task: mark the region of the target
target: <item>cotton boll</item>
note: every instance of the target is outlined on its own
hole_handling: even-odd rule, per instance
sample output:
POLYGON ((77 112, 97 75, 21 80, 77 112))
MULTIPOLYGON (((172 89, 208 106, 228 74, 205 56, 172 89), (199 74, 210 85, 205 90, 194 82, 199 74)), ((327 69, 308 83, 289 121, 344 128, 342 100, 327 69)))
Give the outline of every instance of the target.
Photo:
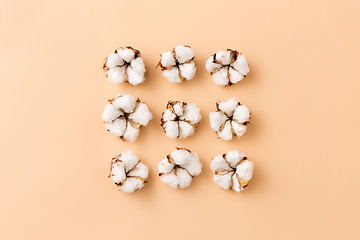
POLYGON ((161 57, 161 65, 164 67, 168 68, 176 65, 176 61, 174 57, 172 52, 170 51, 166 51, 168 52, 164 52, 161 57))
POLYGON ((144 73, 139 73, 134 70, 130 65, 126 70, 126 72, 128 76, 128 82, 134 86, 139 84, 143 82, 144 82, 144 73))
POLYGON ((179 138, 186 138, 193 135, 195 131, 195 129, 188 123, 183 121, 179 121, 179 138))
POLYGON ((230 98, 229 100, 225 101, 223 101, 219 102, 218 108, 223 112, 229 116, 232 116, 233 112, 238 105, 238 103, 235 98, 230 98))
POLYGON ((168 121, 163 124, 163 126, 166 136, 172 139, 176 139, 179 135, 179 130, 178 123, 173 121, 168 121))
POLYGON ((120 97, 115 99, 115 101, 111 104, 113 104, 115 108, 120 108, 124 110, 125 112, 130 113, 133 111, 136 106, 136 99, 132 95, 126 94, 127 95, 123 95, 120 97))
POLYGON ((244 77, 241 73, 237 71, 232 68, 229 68, 230 82, 234 84, 242 80, 244 77))
POLYGON ((227 118, 224 113, 220 112, 210 112, 209 116, 211 129, 213 129, 215 131, 219 131, 221 126, 224 124, 227 119, 227 118))
POLYGON ((254 169, 254 163, 247 160, 244 160, 237 166, 236 171, 236 172, 242 180, 246 181, 250 181, 252 177, 254 169))
POLYGON ((206 70, 210 73, 213 73, 222 67, 222 65, 218 63, 214 63, 213 60, 213 56, 209 57, 206 61, 206 65, 205 66, 206 70))
POLYGON ((166 174, 173 170, 174 166, 175 166, 174 164, 169 162, 167 158, 163 159, 158 165, 158 169, 160 173, 162 173, 166 174))
POLYGON ((181 102, 176 103, 173 107, 174 111, 174 112, 177 116, 181 116, 183 113, 183 103, 181 102))
POLYGON ((232 130, 231 126, 230 121, 227 121, 223 129, 219 131, 218 132, 218 136, 224 140, 231 140, 232 138, 232 130))
POLYGON ((125 152, 121 153, 119 157, 117 158, 120 160, 124 163, 125 169, 126 173, 127 172, 134 168, 134 167, 139 161, 138 157, 130 150, 126 150, 125 152))
POLYGON ((133 60, 132 60, 130 65, 133 70, 140 75, 142 75, 143 76, 146 71, 146 69, 142 58, 140 57, 137 58, 133 60))
POLYGON ((237 178, 237 174, 234 174, 232 178, 232 189, 236 191, 236 192, 240 192, 242 189, 240 185, 239 180, 237 178))
POLYGON ((210 164, 210 168, 211 168, 213 172, 217 173, 217 172, 221 173, 229 171, 232 171, 232 168, 230 167, 228 162, 220 155, 218 155, 211 160, 210 164))
POLYGON ((107 77, 110 82, 114 84, 122 83, 123 82, 127 80, 127 76, 124 67, 116 67, 114 68, 110 68, 107 72, 107 77))
POLYGON ((192 180, 192 178, 185 169, 177 168, 176 170, 176 174, 178 178, 178 186, 181 188, 185 188, 189 186, 192 180))
POLYGON ((119 56, 117 53, 113 53, 109 55, 107 60, 106 62, 106 66, 109 68, 114 68, 118 66, 120 66, 124 64, 124 62, 119 56))
POLYGON ((228 74, 228 67, 224 67, 217 71, 212 74, 212 79, 215 83, 216 84, 220 86, 224 86, 228 85, 229 81, 228 74))
POLYGON ((119 137, 123 135, 125 131, 126 127, 126 122, 125 118, 121 117, 123 118, 118 118, 111 122, 106 124, 107 129, 114 134, 115 137, 119 137))
POLYGON ((224 51, 220 51, 216 53, 215 61, 216 60, 220 62, 224 65, 229 65, 231 61, 232 56, 230 55, 232 55, 231 51, 227 50, 222 50, 224 51))
POLYGON ((246 76, 250 70, 248 63, 244 55, 242 54, 238 54, 236 61, 235 61, 230 65, 232 66, 243 75, 246 76))
POLYGON ((133 176, 139 177, 145 180, 146 179, 148 178, 149 169, 148 168, 146 165, 140 162, 136 165, 136 167, 131 170, 128 174, 128 178, 130 176, 135 177, 133 176))
POLYGON ((171 120, 171 121, 175 119, 176 117, 176 116, 171 110, 167 109, 166 109, 163 114, 162 117, 163 121, 166 122, 171 120))
POLYGON ((232 184, 232 178, 233 172, 230 172, 224 175, 216 175, 218 174, 213 175, 213 179, 216 184, 221 187, 225 189, 230 189, 230 187, 232 184))
POLYGON ((177 67, 173 67, 172 69, 166 70, 161 74, 166 77, 169 82, 176 83, 180 83, 181 81, 181 79, 179 75, 179 71, 177 67))
POLYGON ((129 122, 128 121, 126 130, 123 136, 124 139, 130 142, 135 142, 135 141, 137 138, 139 134, 140 130, 140 129, 133 128, 129 122))
POLYGON ((103 113, 102 116, 102 120, 107 123, 109 123, 124 113, 119 109, 115 108, 112 104, 108 104, 105 108, 103 113))
POLYGON ((194 53, 192 49, 190 47, 184 46, 178 46, 176 47, 175 48, 175 54, 176 58, 179 63, 183 63, 187 61, 189 61, 194 57, 194 53))
POLYGON ((144 186, 144 184, 142 180, 137 178, 127 178, 127 180, 120 186, 118 186, 118 189, 126 193, 131 193, 136 191, 140 189, 144 186))
POLYGON ((199 108, 196 103, 191 103, 186 105, 185 104, 183 116, 180 117, 181 120, 185 120, 189 122, 191 124, 196 124, 200 121, 202 117, 201 117, 199 108))
POLYGON ((246 105, 239 105, 241 106, 237 106, 233 114, 233 119, 240 123, 246 122, 249 121, 250 117, 250 112, 246 105))
POLYGON ((182 64, 179 66, 180 70, 180 75, 187 80, 190 80, 195 76, 196 70, 195 64, 192 60, 190 63, 182 64))
POLYGON ((124 164, 123 162, 117 162, 112 164, 111 177, 111 178, 115 183, 119 183, 125 180, 126 179, 126 175, 125 171, 124 164))
POLYGON ((125 61, 129 63, 135 58, 135 52, 131 49, 126 47, 122 47, 122 48, 117 49, 117 52, 120 57, 121 58, 125 61))
POLYGON ((247 126, 242 124, 239 124, 234 121, 232 121, 232 127, 235 133, 238 137, 239 138, 246 132, 247 128, 247 126))
POLYGON ((177 176, 175 175, 174 171, 169 172, 171 173, 165 174, 160 177, 161 181, 165 183, 174 189, 177 189, 179 184, 179 180, 177 176))
POLYGON ((142 126, 146 126, 148 123, 152 118, 153 117, 146 104, 142 103, 140 103, 135 112, 129 115, 129 119, 133 121, 134 122, 141 124, 142 126))
POLYGON ((244 156, 245 158, 245 154, 242 152, 237 151, 235 150, 231 150, 233 151, 229 151, 226 155, 226 159, 228 163, 229 163, 232 168, 235 168, 239 162, 243 159, 244 156))

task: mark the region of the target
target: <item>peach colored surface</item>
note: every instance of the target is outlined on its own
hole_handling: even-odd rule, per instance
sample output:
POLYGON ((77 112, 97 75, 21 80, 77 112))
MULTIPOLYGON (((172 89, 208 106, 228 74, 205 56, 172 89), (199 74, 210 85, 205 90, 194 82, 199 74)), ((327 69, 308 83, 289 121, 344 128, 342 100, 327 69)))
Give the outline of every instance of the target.
POLYGON ((24 1, 2 0, 0 12, 0 79, 1 117, 0 206, 0 239, 256 239, 360 239, 360 147, 360 71, 360 22, 358 1, 192 1, 24 1), (119 93, 133 94, 148 104, 155 118, 142 130, 135 144, 122 142, 107 131, 100 117, 108 99, 119 93), (212 157, 234 149, 241 150, 255 163, 255 174, 247 190, 239 194, 221 189, 213 181, 209 163, 212 157), (125 84, 114 85, 108 82, 101 67, 103 59, 116 48, 124 45, 131 45, 140 50, 148 70, 147 81, 135 87, 125 84), (157 175, 157 163, 176 147, 186 147, 197 153, 204 165, 203 171, 186 190, 174 190, 162 183, 157 175), (217 138, 209 125, 208 114, 215 109, 215 101, 234 97, 248 106, 253 115, 250 128, 242 138, 226 142, 217 138), (169 99, 195 102, 199 105, 203 118, 195 135, 185 140, 172 140, 166 137, 159 126, 161 114, 169 99), (118 191, 112 181, 107 178, 111 158, 127 149, 133 150, 150 169, 149 182, 141 191, 128 195, 118 191), (251 70, 247 78, 234 86, 226 88, 215 86, 204 67, 206 58, 215 52, 227 48, 237 49, 247 57, 251 70), (179 44, 187 44, 194 48, 198 70, 193 81, 171 85, 161 74, 160 69, 155 69, 160 54, 179 44))

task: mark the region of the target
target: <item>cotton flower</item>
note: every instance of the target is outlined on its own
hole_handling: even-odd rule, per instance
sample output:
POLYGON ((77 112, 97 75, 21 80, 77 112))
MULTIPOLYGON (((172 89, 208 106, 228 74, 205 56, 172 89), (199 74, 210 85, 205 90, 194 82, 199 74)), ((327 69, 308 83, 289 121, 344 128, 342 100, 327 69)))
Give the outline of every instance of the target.
POLYGON ((112 159, 111 164, 110 173, 108 177, 112 179, 118 187, 119 191, 123 191, 126 193, 131 193, 141 189, 144 185, 148 176, 149 171, 148 167, 144 164, 140 162, 136 155, 130 150, 126 150, 126 151, 120 154, 112 159))
POLYGON ((108 100, 109 104, 106 106, 104 111, 102 115, 102 119, 106 124, 107 129, 115 135, 113 136, 119 137, 125 141, 134 142, 138 136, 142 126, 146 126, 153 116, 145 103, 141 102, 139 98, 135 99, 132 95, 127 94, 125 95, 119 95, 115 98, 108 100))
POLYGON ((196 67, 194 61, 193 62, 194 57, 194 53, 190 46, 184 45, 186 46, 177 46, 171 51, 164 52, 161 56, 161 58, 158 64, 163 72, 163 76, 165 76, 169 82, 175 83, 179 83, 186 80, 191 80, 194 76, 196 71, 196 67))
POLYGON ((242 80, 247 74, 250 70, 248 63, 244 55, 240 53, 235 50, 228 49, 226 50, 220 51, 216 53, 207 59, 205 67, 212 76, 212 80, 218 85, 223 86, 230 86, 242 80))
POLYGON ((145 77, 146 69, 142 58, 139 50, 135 49, 130 46, 125 46, 117 49, 104 60, 103 68, 109 81, 115 84, 124 82, 128 82, 132 85, 136 85, 141 83, 145 81, 145 77))
POLYGON ((246 131, 249 124, 250 119, 251 115, 247 107, 239 102, 237 102, 235 98, 232 98, 227 101, 221 101, 216 104, 217 108, 217 112, 212 112, 209 114, 210 124, 211 128, 216 132, 219 137, 225 140, 231 140, 234 136, 241 137, 246 131))
POLYGON ((225 154, 217 156, 212 159, 210 163, 210 167, 214 173, 213 179, 216 184, 223 188, 227 190, 233 189, 237 192, 243 191, 248 185, 252 177, 254 169, 254 165, 253 162, 249 161, 243 152, 234 150, 225 154))
POLYGON ((158 166, 159 174, 161 181, 167 184, 171 187, 175 189, 180 188, 185 188, 189 186, 193 178, 201 173, 202 165, 197 154, 193 153, 189 150, 184 148, 176 148, 171 154, 167 155, 167 157, 160 161, 158 166))
POLYGON ((166 135, 167 136, 172 139, 181 138, 186 138, 193 135, 198 124, 201 119, 200 111, 196 103, 192 103, 188 104, 186 102, 176 101, 169 101, 167 104, 167 109, 163 112, 161 120, 161 125, 166 135))

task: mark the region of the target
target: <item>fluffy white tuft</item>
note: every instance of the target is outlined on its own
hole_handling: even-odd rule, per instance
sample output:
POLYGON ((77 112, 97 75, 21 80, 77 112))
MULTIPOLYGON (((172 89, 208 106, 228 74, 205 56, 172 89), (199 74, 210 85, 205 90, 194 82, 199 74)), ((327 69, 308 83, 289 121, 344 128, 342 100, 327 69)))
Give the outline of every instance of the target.
POLYGON ((209 116, 211 129, 213 129, 215 131, 219 131, 221 126, 224 124, 227 119, 227 118, 223 112, 219 111, 217 112, 210 112, 209 116))
POLYGON ((230 82, 234 84, 242 80, 244 77, 241 73, 237 71, 232 68, 229 68, 230 82))
POLYGON ((189 47, 185 46, 178 46, 176 47, 175 48, 175 55, 177 60, 180 64, 186 62, 186 61, 190 61, 194 56, 194 54, 193 50, 189 47))
POLYGON ((224 189, 228 190, 230 187, 232 183, 232 172, 230 172, 224 175, 219 175, 215 174, 213 177, 213 179, 216 184, 224 189))
POLYGON ((205 67, 206 69, 209 73, 213 73, 223 67, 222 66, 222 65, 218 63, 214 63, 213 60, 213 56, 209 57, 206 61, 206 63, 205 67))
POLYGON ((162 75, 166 77, 169 82, 176 83, 180 83, 181 81, 181 79, 179 75, 179 69, 176 67, 174 67, 171 69, 163 71, 162 75))
POLYGON ((183 121, 179 121, 179 128, 180 132, 179 134, 179 138, 186 138, 193 135, 195 131, 194 127, 192 126, 188 123, 183 121))
POLYGON ((109 123, 124 113, 119 109, 115 108, 112 104, 108 104, 107 106, 106 104, 104 111, 102 115, 102 120, 107 123, 109 123))
POLYGON ((254 168, 254 163, 247 160, 243 160, 238 166, 237 165, 236 172, 242 180, 247 181, 251 180, 253 174, 254 168))
POLYGON ((133 128, 129 122, 127 123, 127 127, 125 132, 123 136, 123 138, 127 141, 131 142, 135 142, 135 141, 137 138, 139 134, 140 130, 140 129, 133 128))
POLYGON ((126 122, 125 118, 121 117, 122 118, 118 118, 111 122, 106 124, 107 129, 114 134, 115 137, 119 137, 123 135, 125 131, 126 127, 126 122))
POLYGON ((221 130, 220 130, 217 132, 219 137, 222 138, 222 139, 227 141, 232 139, 232 130, 230 121, 227 121, 225 124, 224 128, 221 130))
POLYGON ((179 135, 179 127, 178 122, 172 121, 168 121, 163 124, 163 125, 166 136, 172 139, 176 139, 179 135))
POLYGON ((230 171, 232 170, 228 163, 226 161, 223 157, 224 156, 218 155, 211 160, 210 164, 210 168, 211 168, 213 172, 217 172, 221 173, 225 172, 230 171))
POLYGON ((171 67, 176 65, 176 61, 174 57, 172 52, 170 51, 166 51, 168 52, 164 52, 161 56, 161 64, 165 67, 171 67))
POLYGON ((224 51, 220 51, 216 53, 216 58, 214 59, 220 62, 224 65, 229 65, 231 62, 232 54, 230 50, 222 50, 224 51))
POLYGON ((228 85, 229 81, 228 74, 228 67, 224 67, 217 71, 212 74, 212 79, 215 83, 216 84, 220 86, 224 86, 228 85))
POLYGON ((239 105, 241 106, 237 106, 234 112, 233 117, 237 122, 241 123, 249 121, 250 117, 250 112, 246 105, 239 105))
POLYGON ((135 53, 131 48, 123 47, 118 49, 117 48, 117 52, 120 57, 120 58, 129 63, 130 62, 135 59, 135 53))
POLYGON ((242 152, 240 152, 236 150, 231 150, 233 151, 229 151, 226 155, 226 159, 228 163, 229 163, 232 168, 235 168, 239 162, 243 159, 244 156, 245 158, 245 154, 242 152))
POLYGON ((167 122, 165 121, 171 121, 175 119, 176 117, 176 116, 170 109, 166 109, 163 114, 163 116, 162 114, 163 121, 167 122))
POLYGON ((109 68, 113 68, 123 65, 124 63, 123 59, 121 59, 119 55, 117 53, 113 53, 109 55, 107 60, 106 62, 106 66, 109 68))
POLYGON ((134 86, 139 84, 143 82, 144 82, 145 78, 144 80, 144 75, 145 74, 141 73, 136 72, 131 66, 126 69, 126 72, 128 76, 128 80, 130 84, 134 85, 134 86))
POLYGON ((124 67, 113 67, 115 68, 110 68, 107 72, 107 77, 110 82, 115 84, 123 82, 127 80, 127 76, 124 67))
POLYGON ((235 109, 238 105, 238 103, 235 98, 230 98, 229 100, 225 101, 220 101, 219 104, 219 109, 223 112, 229 116, 233 116, 232 115, 235 109))
POLYGON ((239 124, 234 121, 232 121, 231 124, 234 131, 238 138, 239 138, 245 133, 247 129, 247 125, 239 124))
POLYGON ((195 75, 196 71, 196 67, 194 62, 192 60, 190 63, 182 64, 179 66, 180 70, 180 75, 187 80, 191 80, 195 75))
POLYGON ((238 54, 236 61, 235 61, 230 65, 232 66, 243 75, 247 75, 250 70, 248 63, 244 55, 242 54, 238 54))
POLYGON ((126 94, 114 99, 116 100, 112 103, 115 108, 123 109, 125 111, 123 112, 131 113, 134 109, 136 106, 136 99, 132 95, 126 94))
POLYGON ((175 166, 174 164, 169 162, 167 158, 166 158, 162 160, 161 160, 158 165, 158 168, 159 172, 166 174, 173 170, 174 166, 175 166))
POLYGON ((185 120, 189 122, 191 124, 196 124, 200 121, 202 117, 201 118, 200 110, 196 103, 192 103, 185 105, 184 109, 184 113, 183 114, 180 118, 181 120, 185 120))
POLYGON ((142 126, 146 126, 148 123, 153 117, 146 104, 142 103, 140 103, 135 112, 129 115, 129 119, 133 121, 134 122, 141 124, 142 126))

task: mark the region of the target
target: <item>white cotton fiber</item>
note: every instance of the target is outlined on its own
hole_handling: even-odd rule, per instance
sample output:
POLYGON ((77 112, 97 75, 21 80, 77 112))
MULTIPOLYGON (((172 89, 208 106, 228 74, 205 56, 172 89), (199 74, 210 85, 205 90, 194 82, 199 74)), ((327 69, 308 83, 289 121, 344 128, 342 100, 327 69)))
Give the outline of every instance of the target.
POLYGON ((219 137, 222 138, 222 139, 227 141, 232 139, 232 130, 230 121, 227 121, 225 124, 224 128, 221 130, 220 130, 217 132, 219 137))
POLYGON ((115 84, 124 82, 128 82, 134 86, 141 83, 145 81, 145 77, 146 69, 142 58, 139 51, 130 47, 121 47, 116 50, 106 58, 103 66, 103 70, 106 71, 106 75, 109 81, 115 84))
POLYGON ((123 138, 127 141, 131 142, 135 142, 135 141, 137 138, 139 134, 140 130, 140 129, 133 128, 129 122, 127 123, 127 127, 125 132, 123 136, 123 138))
POLYGON ((227 50, 222 50, 224 51, 220 51, 216 53, 216 57, 215 60, 220 62, 224 65, 229 65, 231 62, 231 55, 232 55, 231 51, 227 50))
POLYGON ((222 69, 222 65, 218 63, 214 63, 213 60, 213 56, 209 57, 206 61, 206 65, 205 66, 206 70, 210 73, 212 73, 220 69, 221 67, 222 69))
POLYGON ((104 111, 102 115, 102 120, 107 123, 109 123, 124 113, 119 109, 115 108, 112 104, 108 104, 107 106, 106 104, 104 111))
POLYGON ((185 80, 190 80, 194 77, 196 72, 196 68, 195 64, 193 60, 194 56, 193 50, 188 46, 178 46, 171 51, 164 52, 161 56, 160 62, 159 63, 160 67, 163 72, 163 76, 165 76, 169 82, 175 83, 179 83, 185 80))
POLYGON ((124 134, 126 127, 126 122, 125 118, 121 117, 122 118, 118 118, 111 122, 106 124, 107 129, 114 134, 115 137, 120 137, 124 134))
POLYGON ((175 189, 180 188, 184 188, 189 186, 193 178, 201 173, 202 165, 197 154, 190 151, 191 150, 177 148, 166 158, 160 161, 159 166, 158 164, 159 175, 162 181, 167 184, 171 187, 175 189))
POLYGON ((226 101, 220 101, 218 105, 220 110, 224 113, 229 116, 231 116, 235 109, 238 105, 238 103, 236 99, 235 98, 231 98, 226 101))
POLYGON ((221 126, 223 125, 228 118, 227 118, 223 112, 219 111, 217 112, 210 112, 209 116, 211 129, 213 129, 215 131, 219 131, 221 126))
POLYGON ((162 160, 161 160, 158 165, 158 168, 159 172, 166 174, 170 172, 174 167, 175 165, 174 164, 169 162, 167 158, 166 158, 162 160))
POLYGON ((127 94, 125 94, 118 98, 117 97, 113 103, 113 106, 116 108, 122 109, 123 111, 127 113, 131 113, 134 109, 136 106, 136 98, 131 95, 127 94))
POLYGON ((235 50, 228 49, 226 50, 220 51, 208 58, 206 62, 205 67, 210 74, 212 74, 212 79, 217 85, 224 86, 230 86, 242 80, 247 74, 250 70, 249 66, 245 57, 240 53, 235 50))
POLYGON ((161 125, 164 131, 168 137, 173 139, 180 138, 186 138, 193 135, 198 124, 201 119, 200 110, 195 103, 186 104, 185 102, 177 101, 169 101, 167 105, 167 109, 163 113, 161 121, 161 125))
POLYGON ((136 155, 130 150, 126 150, 126 151, 122 153, 115 158, 112 159, 112 163, 109 177, 115 182, 118 187, 118 189, 127 193, 131 193, 138 190, 142 188, 148 176, 149 170, 147 166, 139 161, 136 155))
POLYGON ((167 67, 172 67, 176 65, 176 61, 174 57, 172 52, 170 51, 166 51, 168 52, 164 52, 161 56, 161 62, 162 66, 167 67))
POLYGON ((225 68, 222 68, 218 71, 214 72, 212 75, 212 79, 215 83, 216 84, 220 86, 224 86, 228 85, 229 81, 228 74, 228 67, 223 67, 225 68))
POLYGON ((254 169, 254 164, 251 162, 247 160, 243 160, 237 167, 236 172, 239 176, 239 177, 245 181, 249 181, 252 177, 254 169))
POLYGON ((176 139, 179 135, 179 133, 178 122, 172 121, 168 121, 163 124, 163 128, 165 132, 166 136, 172 139, 176 139))
POLYGON ((237 106, 234 112, 233 117, 238 123, 241 123, 249 121, 250 117, 250 112, 246 105, 239 105, 241 106, 237 106))
POLYGON ((173 68, 168 70, 166 70, 161 74, 166 77, 169 82, 176 83, 180 83, 181 81, 181 79, 179 75, 179 69, 176 67, 173 68))
POLYGON ((232 189, 238 192, 243 191, 248 184, 252 177, 254 168, 254 164, 248 160, 246 160, 245 153, 233 150, 226 154, 220 155, 213 158, 210 164, 211 169, 214 173, 213 179, 216 184, 225 189, 232 189))
POLYGON ((236 60, 230 65, 232 66, 244 76, 246 76, 250 70, 248 63, 244 55, 242 54, 238 54, 238 56, 236 60))
POLYGON ((196 103, 189 103, 191 104, 186 104, 184 107, 184 112, 182 116, 179 118, 182 120, 186 120, 188 123, 193 124, 197 124, 201 119, 202 118, 200 112, 199 108, 196 103))
POLYGON ((123 59, 121 59, 117 53, 113 53, 109 55, 107 60, 106 65, 109 68, 113 68, 123 65, 124 63, 123 59))
POLYGON ((232 128, 237 136, 238 138, 242 136, 246 131, 247 129, 247 125, 239 124, 234 121, 231 122, 232 128))
POLYGON ((176 47, 175 48, 175 53, 176 59, 180 64, 191 60, 194 56, 194 52, 193 51, 190 47, 186 46, 178 46, 176 47))
POLYGON ((137 107, 135 112, 129 115, 129 119, 144 126, 146 126, 148 123, 153 117, 146 104, 142 103, 140 103, 138 107, 137 107))
POLYGON ((180 75, 187 80, 190 80, 195 76, 196 70, 195 64, 192 60, 190 63, 186 63, 182 64, 179 66, 180 70, 180 75))

